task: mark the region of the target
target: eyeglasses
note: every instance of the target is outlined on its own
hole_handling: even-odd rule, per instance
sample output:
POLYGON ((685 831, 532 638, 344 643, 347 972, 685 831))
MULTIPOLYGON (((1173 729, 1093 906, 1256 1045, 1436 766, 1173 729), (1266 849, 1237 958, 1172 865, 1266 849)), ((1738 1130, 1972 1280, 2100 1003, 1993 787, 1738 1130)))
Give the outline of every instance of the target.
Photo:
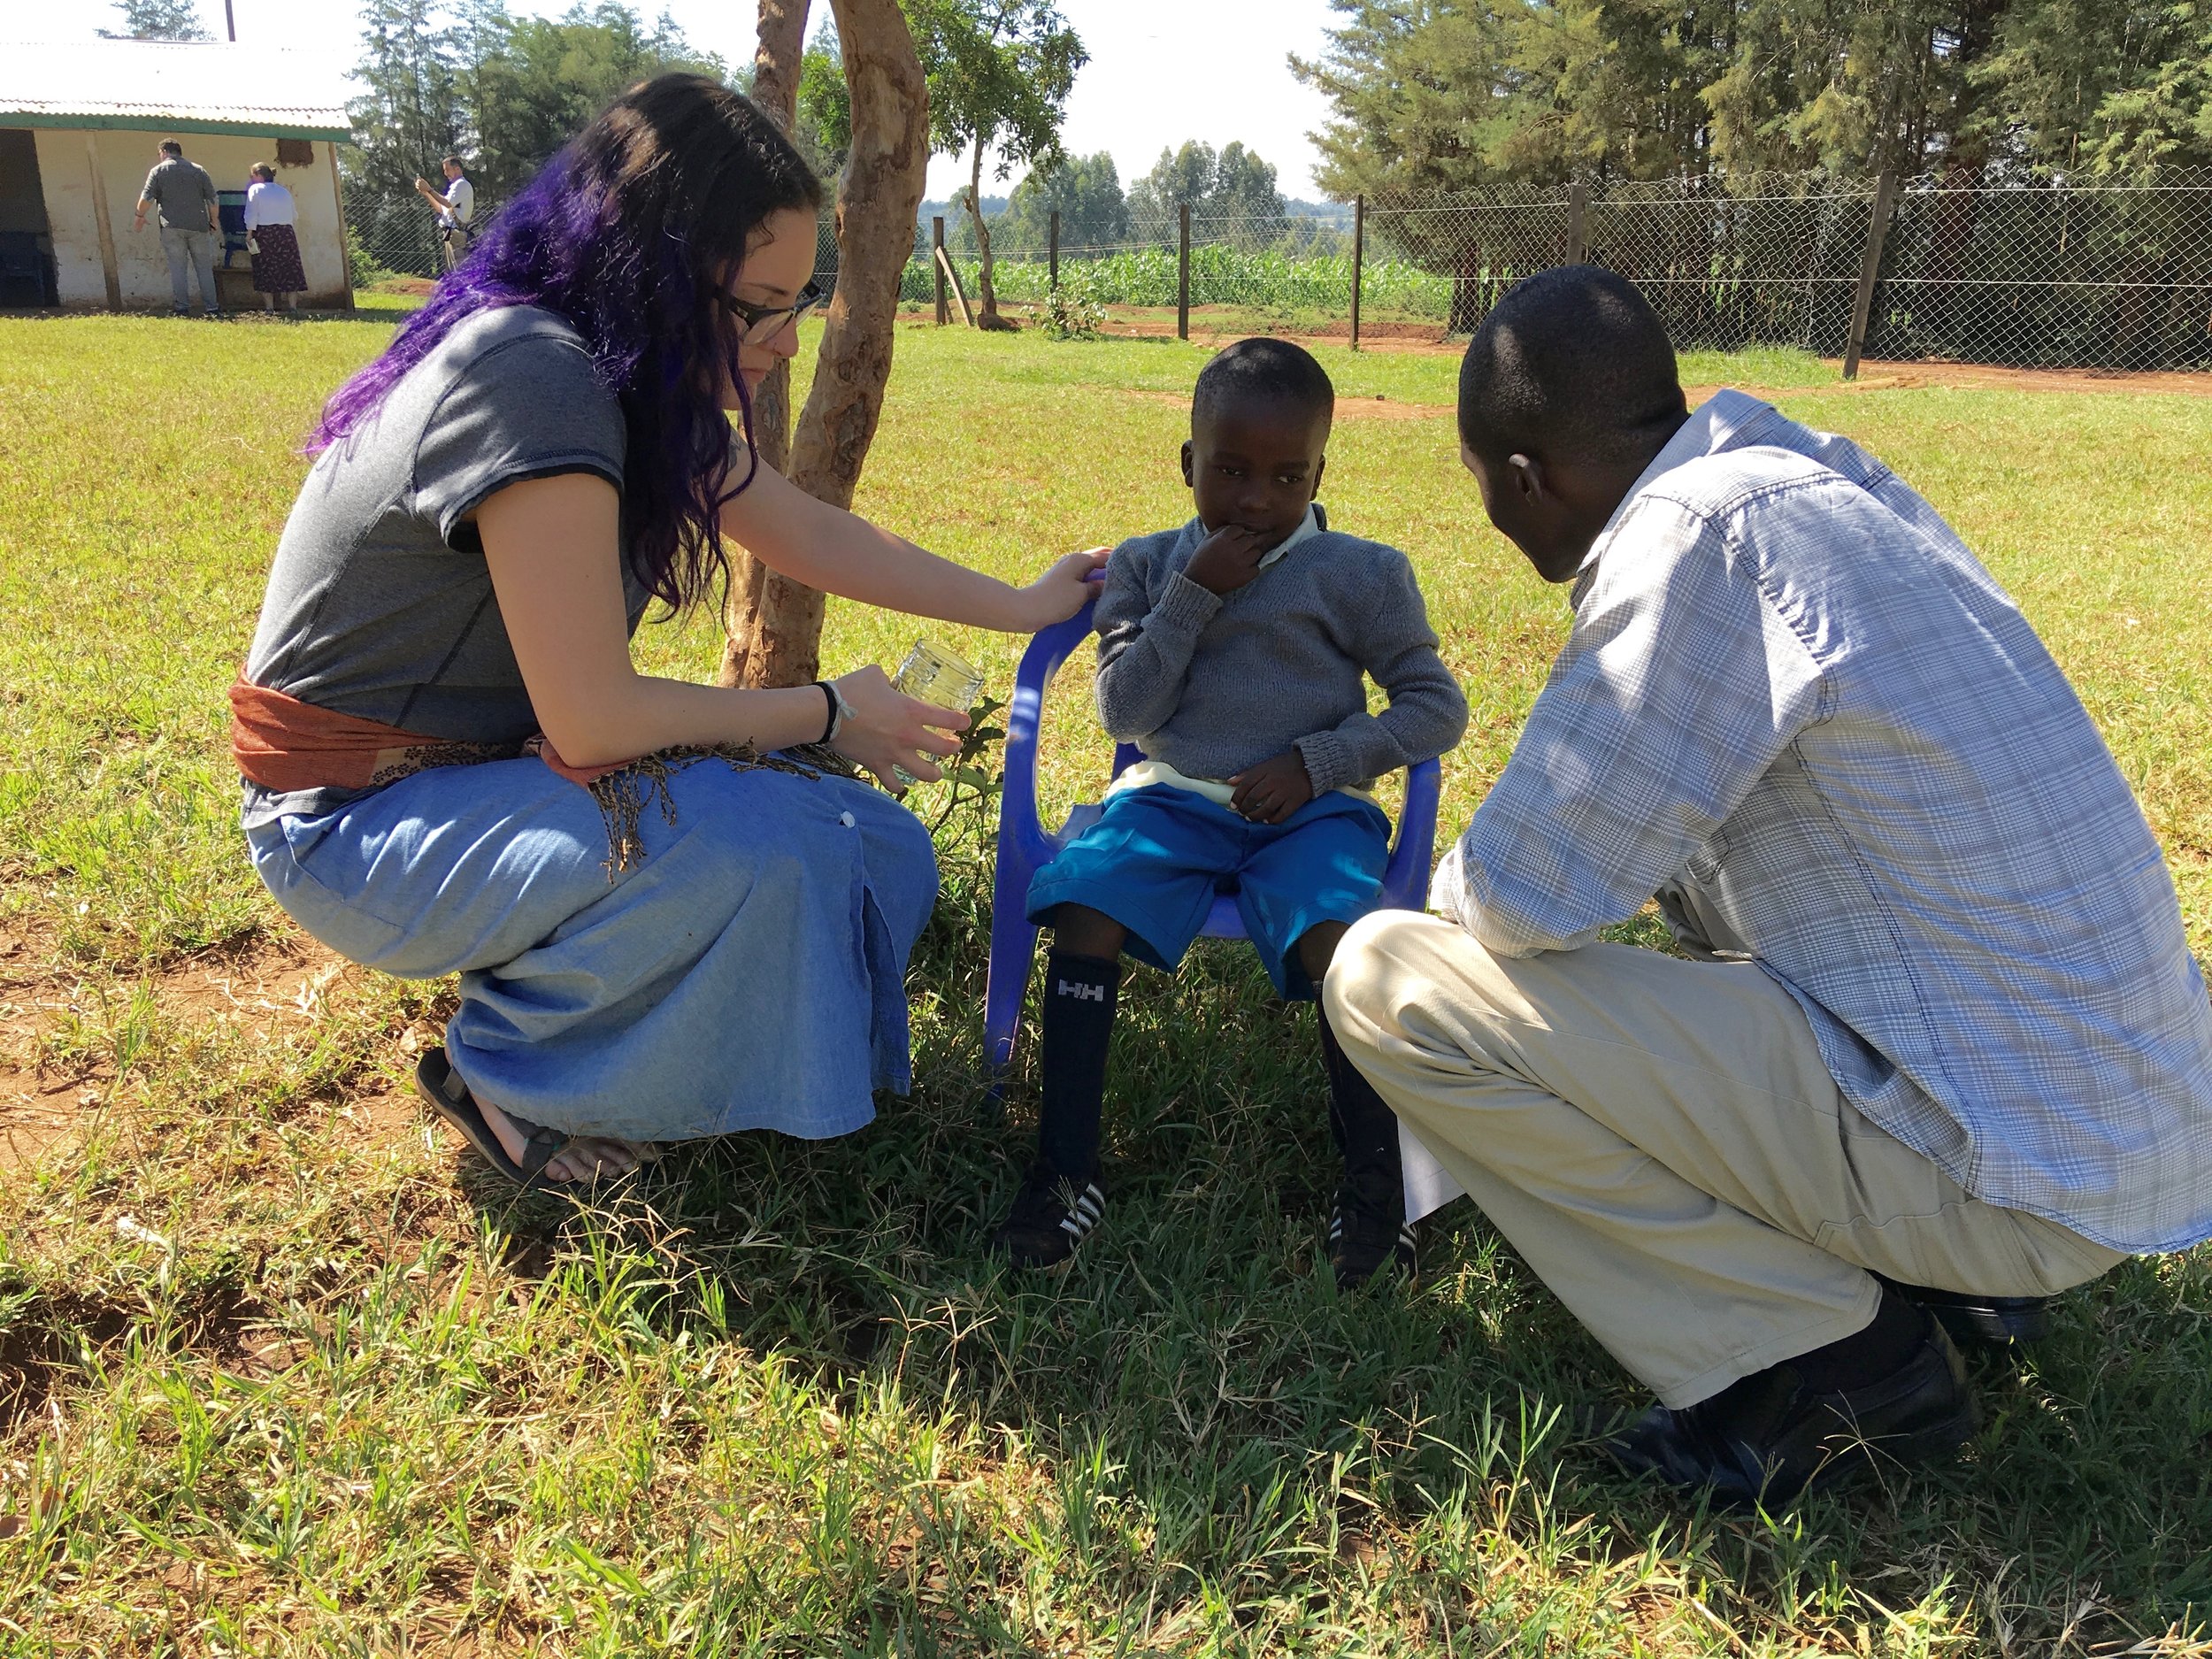
POLYGON ((754 346, 768 342, 827 300, 830 291, 810 278, 789 306, 768 307, 743 301, 718 287, 714 289, 715 299, 743 324, 741 342, 754 346))

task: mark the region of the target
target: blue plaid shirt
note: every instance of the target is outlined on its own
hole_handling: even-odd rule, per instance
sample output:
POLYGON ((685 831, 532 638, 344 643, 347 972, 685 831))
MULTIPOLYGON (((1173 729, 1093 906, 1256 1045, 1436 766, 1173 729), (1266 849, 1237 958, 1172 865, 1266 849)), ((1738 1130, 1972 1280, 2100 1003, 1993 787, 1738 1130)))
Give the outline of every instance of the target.
POLYGON ((1432 901, 1495 953, 1574 949, 1638 910, 1670 878, 1690 884, 1801 1007, 1845 1097, 1978 1197, 2047 1217, 2116 1250, 2179 1249, 2212 1237, 2212 1003, 2187 949, 2176 891, 2148 826, 2083 705, 2017 608, 1927 503, 1853 442, 1800 426, 1750 396, 1724 390, 1694 414, 1624 498, 1578 577, 1571 632, 1506 769, 1439 872, 1432 901))

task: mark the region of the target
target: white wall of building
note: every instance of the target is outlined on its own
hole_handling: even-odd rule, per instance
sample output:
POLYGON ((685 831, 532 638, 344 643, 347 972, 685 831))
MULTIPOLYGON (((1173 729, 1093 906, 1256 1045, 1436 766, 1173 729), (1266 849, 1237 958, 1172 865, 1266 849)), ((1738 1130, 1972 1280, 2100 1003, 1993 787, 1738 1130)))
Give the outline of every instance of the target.
MULTIPOLYGON (((35 133, 40 175, 54 248, 59 296, 64 306, 104 308, 108 298, 96 207, 95 167, 103 185, 124 308, 166 309, 172 301, 168 269, 159 244, 157 212, 150 210, 146 230, 133 232, 134 208, 162 138, 174 136, 188 158, 208 170, 219 191, 244 190, 252 163, 276 160, 276 141, 268 137, 169 132, 151 127, 143 130, 40 128, 35 133)), ((295 196, 303 263, 309 287, 300 303, 312 307, 342 307, 349 298, 332 143, 319 139, 311 144, 313 161, 307 167, 277 167, 277 178, 295 196)), ((255 304, 243 253, 234 255, 233 276, 218 275, 227 304, 255 304)))

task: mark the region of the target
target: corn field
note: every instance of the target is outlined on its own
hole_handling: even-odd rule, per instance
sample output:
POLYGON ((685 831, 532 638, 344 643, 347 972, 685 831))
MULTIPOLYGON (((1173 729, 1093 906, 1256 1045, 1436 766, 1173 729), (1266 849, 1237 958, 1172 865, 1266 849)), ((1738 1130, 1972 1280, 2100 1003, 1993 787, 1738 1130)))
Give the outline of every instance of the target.
MULTIPOLYGON (((1192 248, 1190 302, 1194 305, 1232 305, 1291 315, 1340 316, 1346 309, 1352 273, 1352 259, 1342 256, 1300 257, 1276 250, 1248 251, 1222 243, 1192 248)), ((1101 304, 1142 309, 1173 308, 1178 303, 1178 255, 1172 248, 1146 248, 1090 257, 1063 255, 1060 278, 1101 304)), ((1369 259, 1362 271, 1363 305, 1374 316, 1443 323, 1449 310, 1453 281, 1404 261, 1369 259)), ((995 281, 1001 301, 1016 303, 1040 303, 1048 292, 1050 268, 1042 257, 1025 253, 995 261, 995 281)), ((930 303, 935 292, 931 265, 910 263, 902 283, 902 301, 930 303)), ((953 265, 972 300, 977 290, 980 265, 973 258, 954 258, 953 265)))

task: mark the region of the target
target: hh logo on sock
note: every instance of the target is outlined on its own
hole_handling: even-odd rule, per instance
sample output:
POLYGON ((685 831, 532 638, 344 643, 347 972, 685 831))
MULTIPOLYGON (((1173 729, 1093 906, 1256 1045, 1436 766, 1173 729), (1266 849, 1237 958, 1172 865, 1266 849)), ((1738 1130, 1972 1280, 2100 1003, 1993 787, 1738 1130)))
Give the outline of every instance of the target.
POLYGON ((1092 1001, 1102 1003, 1106 999, 1106 987, 1102 985, 1087 985, 1061 979, 1056 982, 1056 994, 1062 996, 1071 996, 1079 1001, 1092 1001))

